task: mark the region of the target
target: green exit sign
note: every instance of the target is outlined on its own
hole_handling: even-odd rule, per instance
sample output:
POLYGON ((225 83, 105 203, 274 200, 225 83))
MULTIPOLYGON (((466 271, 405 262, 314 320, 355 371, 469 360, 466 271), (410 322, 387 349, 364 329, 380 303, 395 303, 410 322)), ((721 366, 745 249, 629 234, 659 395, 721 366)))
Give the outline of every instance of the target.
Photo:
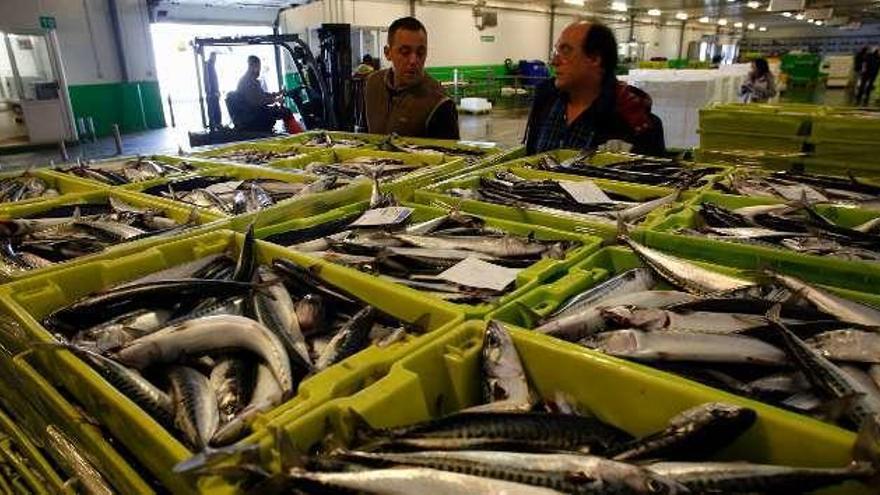
POLYGON ((39 20, 40 22, 40 26, 45 29, 49 30, 56 29, 56 21, 55 17, 51 16, 40 16, 39 20))
POLYGON ((482 42, 495 42, 495 36, 493 35, 482 35, 484 36, 480 36, 481 43, 482 42))

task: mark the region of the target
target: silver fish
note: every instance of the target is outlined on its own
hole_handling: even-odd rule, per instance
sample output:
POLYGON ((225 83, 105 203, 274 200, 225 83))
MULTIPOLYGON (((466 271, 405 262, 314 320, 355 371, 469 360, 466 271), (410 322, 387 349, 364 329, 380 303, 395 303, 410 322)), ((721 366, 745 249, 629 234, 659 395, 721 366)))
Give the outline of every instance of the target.
POLYGON ((547 320, 554 319, 578 312, 593 307, 603 300, 619 295, 650 290, 657 284, 650 269, 644 268, 633 268, 611 278, 594 287, 587 290, 568 300, 547 317, 547 320))
POLYGON ((880 327, 880 309, 841 297, 819 288, 806 283, 794 277, 782 274, 772 273, 773 279, 787 288, 810 302, 820 310, 825 312, 840 320, 856 324, 880 327))
POLYGON ((637 330, 627 329, 600 334, 584 344, 611 355, 645 361, 677 361, 700 362, 735 363, 775 366, 786 364, 785 352, 758 339, 736 335, 723 335, 667 332, 659 333, 648 333, 637 330))
POLYGON ((285 393, 290 392, 293 388, 293 381, 289 358, 280 339, 272 332, 253 320, 241 316, 229 315, 218 315, 205 317, 187 321, 164 329, 131 342, 113 355, 114 359, 138 369, 143 369, 152 364, 176 362, 180 357, 222 350, 248 350, 260 356, 269 366, 285 393))
POLYGON ((255 417, 276 407, 283 400, 283 393, 271 370, 263 364, 259 364, 257 368, 254 388, 249 402, 238 414, 217 429, 210 441, 211 446, 220 446, 227 445, 240 439, 249 429, 251 424, 255 417))
POLYGON ((501 258, 511 258, 531 256, 536 256, 543 253, 548 249, 545 245, 509 236, 501 238, 469 237, 461 236, 455 237, 433 236, 419 236, 404 234, 397 234, 396 238, 415 246, 432 249, 465 249, 501 258))
POLYGON ((298 320, 293 299, 280 279, 270 268, 264 265, 260 265, 257 270, 260 280, 265 283, 275 280, 276 282, 266 287, 264 291, 257 291, 254 296, 256 314, 260 322, 278 335, 285 344, 289 353, 293 352, 301 358, 304 365, 307 369, 312 365, 307 345, 298 320))
POLYGON ((766 322, 762 316, 745 314, 708 312, 700 311, 683 311, 679 312, 660 309, 633 308, 625 306, 603 308, 600 312, 604 318, 614 321, 619 327, 630 328, 635 328, 647 331, 665 331, 728 334, 765 326, 766 322))
POLYGON ((531 410, 538 399, 530 388, 528 378, 516 348, 506 327, 498 321, 492 320, 487 327, 482 348, 483 400, 486 406, 478 406, 477 409, 487 411, 526 411, 531 410))
POLYGON ((192 368, 181 366, 172 366, 167 369, 171 390, 171 396, 175 406, 175 424, 186 437, 190 444, 198 450, 204 449, 218 427, 220 418, 217 407, 217 399, 206 377, 192 368))
POLYGON ((251 387, 253 368, 252 363, 249 363, 245 357, 233 355, 221 357, 212 369, 208 380, 217 399, 218 412, 221 422, 229 422, 244 406, 251 387))
POLYGON ((818 351, 825 357, 833 361, 845 361, 880 364, 880 333, 851 329, 843 329, 821 333, 804 341, 818 351))

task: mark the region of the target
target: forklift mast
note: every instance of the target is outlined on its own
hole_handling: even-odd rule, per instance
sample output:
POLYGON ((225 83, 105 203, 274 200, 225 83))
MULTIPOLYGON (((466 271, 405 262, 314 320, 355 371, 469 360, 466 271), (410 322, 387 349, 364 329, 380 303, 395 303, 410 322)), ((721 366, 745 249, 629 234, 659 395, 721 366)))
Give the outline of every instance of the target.
POLYGON ((332 100, 336 115, 337 130, 354 131, 354 102, 353 97, 351 29, 350 24, 322 24, 318 32, 320 51, 318 62, 319 68, 328 88, 328 99, 332 100))

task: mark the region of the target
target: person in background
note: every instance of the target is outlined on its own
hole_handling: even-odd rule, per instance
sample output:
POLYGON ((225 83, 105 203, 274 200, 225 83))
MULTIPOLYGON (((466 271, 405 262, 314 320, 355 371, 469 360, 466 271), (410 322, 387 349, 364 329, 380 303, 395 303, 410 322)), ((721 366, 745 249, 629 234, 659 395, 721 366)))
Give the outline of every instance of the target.
POLYGON ((362 63, 356 67, 354 73, 354 77, 358 77, 365 78, 370 74, 376 70, 373 61, 373 57, 369 54, 365 54, 362 58, 362 63))
POLYGON ((744 102, 765 103, 777 94, 776 86, 774 77, 770 70, 766 59, 759 58, 752 61, 751 66, 751 70, 746 81, 740 88, 740 95, 744 102))
POLYGON ((536 88, 524 138, 528 154, 563 148, 582 149, 605 149, 615 151, 630 151, 641 154, 662 155, 665 151, 662 123, 651 111, 652 99, 645 92, 617 80, 615 72, 618 60, 617 45, 613 32, 606 26, 597 22, 580 21, 566 26, 556 43, 551 61, 556 73, 555 78, 546 81, 536 88))
POLYGON ((866 54, 861 65, 860 77, 856 101, 856 105, 868 106, 870 97, 874 87, 874 84, 880 71, 880 47, 878 47, 866 54))
POLYGON ((245 130, 270 131, 277 120, 283 119, 286 130, 290 133, 302 132, 302 129, 296 121, 291 111, 281 104, 284 92, 271 93, 264 90, 260 82, 261 60, 252 54, 248 59, 248 69, 239 82, 237 88, 238 97, 243 104, 241 121, 245 130))
POLYGON ((212 52, 205 64, 204 70, 205 78, 204 83, 207 108, 209 123, 209 128, 213 130, 222 127, 222 117, 220 105, 220 92, 216 67, 217 52, 212 52))
POLYGON ((458 116, 455 104, 445 93, 440 83, 425 73, 424 68, 427 55, 427 32, 421 22, 412 17, 404 17, 396 20, 389 26, 387 44, 384 49, 385 58, 391 62, 392 67, 374 72, 368 78, 365 91, 365 100, 367 127, 370 133, 383 134, 396 133, 403 136, 421 137, 441 139, 459 139, 458 116))

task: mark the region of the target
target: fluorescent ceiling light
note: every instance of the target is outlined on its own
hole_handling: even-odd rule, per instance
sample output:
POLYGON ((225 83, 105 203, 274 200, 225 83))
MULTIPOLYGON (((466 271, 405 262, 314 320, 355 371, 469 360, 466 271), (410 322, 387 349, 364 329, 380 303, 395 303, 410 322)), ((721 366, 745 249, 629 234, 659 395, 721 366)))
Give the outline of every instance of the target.
POLYGON ((754 23, 750 23, 747 25, 747 29, 750 30, 754 30, 756 29, 756 25, 754 23))
POLYGON ((758 9, 760 6, 760 2, 756 1, 749 1, 747 4, 748 7, 754 9, 758 9))
POLYGON ((743 27, 743 23, 741 22, 736 22, 734 25, 735 28, 741 28, 743 27))
POLYGON ((762 32, 766 32, 767 31, 767 27, 765 26, 761 26, 757 29, 762 32))
POLYGON ((616 11, 622 12, 626 12, 628 9, 628 5, 624 2, 616 1, 611 3, 611 10, 616 11))
POLYGON ((679 20, 687 20, 688 18, 688 14, 684 12, 679 12, 675 14, 675 18, 679 20))
POLYGON ((711 22, 709 17, 705 16, 699 18, 699 22, 702 23, 709 23, 711 22))
POLYGON ((726 26, 728 23, 727 19, 723 18, 722 18, 717 21, 718 25, 722 26, 726 26))
POLYGON ((662 12, 658 9, 651 9, 647 12, 649 16, 661 16, 662 12))
POLYGON ((793 14, 791 12, 785 11, 787 12, 782 12, 781 15, 788 18, 792 17, 793 14))
POLYGON ((805 16, 803 13, 798 13, 795 17, 796 20, 804 20, 805 16))
POLYGON ((585 0, 563 0, 564 3, 567 4, 582 7, 585 5, 585 0))

